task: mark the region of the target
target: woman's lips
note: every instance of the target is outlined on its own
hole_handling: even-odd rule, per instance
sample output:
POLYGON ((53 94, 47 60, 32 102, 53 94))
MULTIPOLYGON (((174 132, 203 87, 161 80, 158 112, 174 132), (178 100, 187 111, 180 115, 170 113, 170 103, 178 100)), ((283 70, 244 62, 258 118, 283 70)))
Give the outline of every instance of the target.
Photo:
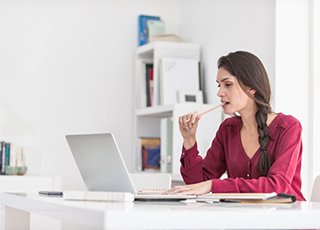
POLYGON ((223 102, 222 108, 224 109, 231 103, 228 102, 223 102))

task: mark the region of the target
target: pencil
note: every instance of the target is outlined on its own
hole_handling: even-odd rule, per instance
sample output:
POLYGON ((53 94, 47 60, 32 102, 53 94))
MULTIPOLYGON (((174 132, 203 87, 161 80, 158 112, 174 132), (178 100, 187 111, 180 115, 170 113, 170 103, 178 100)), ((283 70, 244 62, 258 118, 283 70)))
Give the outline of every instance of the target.
MULTIPOLYGON (((219 104, 221 105, 217 105, 209 109, 198 114, 199 118, 200 118, 206 114, 212 111, 213 111, 218 108, 222 106, 224 104, 219 104)), ((184 122, 188 122, 191 120, 189 119, 184 122)), ((193 121, 192 123, 194 123, 193 121)))
POLYGON ((199 113, 199 117, 201 117, 210 112, 213 111, 218 108, 222 106, 224 104, 220 104, 220 105, 215 106, 203 112, 199 113))

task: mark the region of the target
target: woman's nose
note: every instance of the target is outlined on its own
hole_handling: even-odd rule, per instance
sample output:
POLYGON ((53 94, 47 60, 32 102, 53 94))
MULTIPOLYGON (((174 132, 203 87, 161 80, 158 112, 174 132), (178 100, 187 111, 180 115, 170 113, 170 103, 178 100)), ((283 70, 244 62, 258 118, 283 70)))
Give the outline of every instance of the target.
POLYGON ((223 97, 225 94, 222 89, 221 87, 220 87, 217 93, 218 98, 219 97, 223 97))

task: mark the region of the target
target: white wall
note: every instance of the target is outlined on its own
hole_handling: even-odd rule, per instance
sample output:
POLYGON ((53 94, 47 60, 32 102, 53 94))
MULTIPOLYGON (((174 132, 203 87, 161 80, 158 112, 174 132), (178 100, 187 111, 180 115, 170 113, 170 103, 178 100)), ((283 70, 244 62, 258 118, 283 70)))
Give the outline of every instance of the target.
POLYGON ((61 175, 64 189, 73 189, 82 187, 80 176, 66 143, 64 135, 72 133, 113 132, 130 168, 132 160, 132 135, 133 97, 134 52, 137 42, 137 16, 142 13, 160 15, 170 22, 180 24, 180 5, 178 0, 130 0, 106 1, 94 0, 60 0, 56 1, 46 0, 1 0, 0 5, 0 82, 1 86, 0 95, 0 139, 12 142, 24 147, 29 168, 29 175, 61 175))
POLYGON ((302 137, 303 141, 302 176, 302 191, 308 200, 310 189, 312 176, 310 172, 311 160, 312 152, 310 147, 312 146, 311 135, 312 130, 310 121, 312 108, 310 101, 312 97, 311 90, 310 53, 310 4, 308 0, 278 0, 276 3, 276 77, 275 81, 276 109, 285 113, 294 115, 301 122, 303 129, 302 137))
POLYGON ((188 0, 184 0, 182 6, 182 23, 181 30, 183 35, 187 40, 200 43, 202 47, 202 56, 204 67, 204 71, 208 101, 215 104, 220 101, 216 95, 217 89, 216 77, 217 65, 217 61, 219 57, 238 50, 244 50, 249 51, 257 55, 263 62, 268 72, 273 90, 274 88, 275 58, 275 21, 274 0, 239 0, 204 0, 200 1, 188 0))
POLYGON ((310 13, 312 22, 311 25, 312 32, 311 33, 311 40, 312 44, 311 48, 312 66, 311 64, 312 74, 311 89, 312 95, 311 99, 312 109, 312 117, 311 122, 312 120, 311 129, 313 130, 312 135, 312 142, 313 140, 311 151, 312 154, 310 168, 312 168, 312 176, 309 177, 313 181, 316 175, 320 175, 320 123, 319 115, 320 113, 320 92, 319 88, 320 84, 320 65, 319 67, 320 59, 320 0, 312 0, 311 9, 312 12, 310 13))
MULTIPOLYGON (((67 133, 103 132, 110 131, 114 133, 130 169, 133 161, 132 147, 133 89, 134 65, 133 55, 137 42, 137 15, 141 13, 159 15, 167 21, 176 24, 180 24, 183 37, 190 41, 200 43, 203 49, 202 58, 204 62, 206 89, 210 103, 217 103, 215 78, 217 58, 234 50, 248 50, 258 55, 265 64, 270 77, 275 98, 275 110, 295 115, 304 125, 304 164, 303 181, 308 181, 308 147, 313 144, 308 141, 311 135, 315 138, 319 133, 311 131, 309 122, 310 108, 306 102, 310 99, 308 91, 310 85, 308 68, 309 54, 308 0, 258 0, 204 0, 200 1, 192 0, 104 0, 81 1, 71 0, 1 0, 0 5, 0 85, 0 140, 10 141, 24 147, 26 152, 30 175, 62 175, 64 189, 75 189, 82 186, 78 172, 64 138, 67 133)), ((314 83, 313 89, 317 99, 312 100, 314 106, 319 98, 319 91, 314 83)), ((319 106, 312 111, 314 121, 319 111, 319 106)), ((320 37, 319 30, 314 35, 314 40, 320 37)), ((319 53, 315 52, 314 59, 319 61, 319 53)), ((319 20, 315 14, 314 29, 319 20)), ((320 73, 314 64, 314 73, 320 73)), ((319 84, 314 74, 313 82, 319 84)), ((309 190, 304 183, 303 191, 309 190)))

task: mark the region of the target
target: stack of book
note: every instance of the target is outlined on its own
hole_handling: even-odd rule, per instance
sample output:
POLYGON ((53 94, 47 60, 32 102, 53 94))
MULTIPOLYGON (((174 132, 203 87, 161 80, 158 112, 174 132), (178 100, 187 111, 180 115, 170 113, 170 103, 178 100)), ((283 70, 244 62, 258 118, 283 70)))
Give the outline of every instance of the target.
POLYGON ((139 15, 138 18, 138 44, 139 46, 147 44, 148 42, 157 41, 164 41, 183 42, 182 38, 175 34, 169 33, 171 34, 167 34, 165 28, 165 23, 161 20, 160 16, 146 15, 139 15))
POLYGON ((161 20, 159 16, 143 15, 139 15, 138 18, 138 44, 139 46, 147 44, 149 42, 148 27, 148 22, 156 22, 154 21, 160 22, 161 20))
POLYGON ((160 138, 140 138, 141 153, 142 163, 142 171, 160 171, 160 138))
POLYGON ((0 144, 0 174, 3 175, 23 175, 27 172, 27 168, 25 164, 24 156, 22 148, 16 148, 9 142, 1 141, 0 144))

